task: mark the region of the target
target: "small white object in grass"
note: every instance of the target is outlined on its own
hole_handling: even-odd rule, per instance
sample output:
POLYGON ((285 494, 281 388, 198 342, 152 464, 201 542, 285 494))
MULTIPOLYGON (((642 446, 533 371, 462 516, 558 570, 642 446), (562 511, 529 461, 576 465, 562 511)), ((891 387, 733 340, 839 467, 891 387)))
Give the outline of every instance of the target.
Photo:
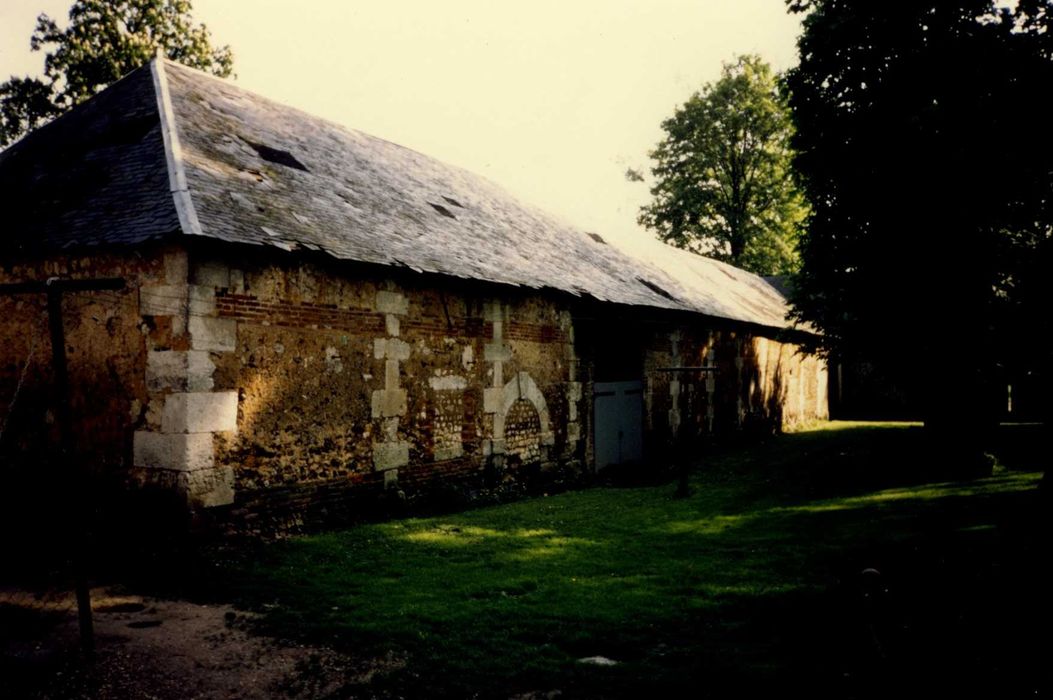
POLYGON ((612 659, 602 656, 593 656, 589 657, 585 657, 578 660, 579 663, 601 666, 614 666, 618 664, 618 662, 612 659))

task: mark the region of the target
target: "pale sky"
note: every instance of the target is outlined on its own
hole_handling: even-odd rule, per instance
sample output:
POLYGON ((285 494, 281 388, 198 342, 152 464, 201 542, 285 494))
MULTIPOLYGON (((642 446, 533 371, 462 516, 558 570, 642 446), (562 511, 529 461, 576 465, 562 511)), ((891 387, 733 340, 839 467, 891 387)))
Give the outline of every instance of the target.
MULTIPOLYGON (((660 122, 702 85, 718 76, 721 64, 744 52, 758 53, 780 71, 794 64, 799 21, 786 13, 784 0, 538 0, 528 3, 487 0, 377 0, 193 0, 195 18, 209 26, 215 42, 233 47, 238 85, 284 103, 414 149, 488 177, 521 198, 581 228, 629 245, 647 234, 634 223, 639 206, 648 200, 647 185, 625 181, 626 167, 647 168, 647 153, 661 137, 660 122)), ((70 0, 0 0, 0 81, 12 74, 40 74, 44 55, 28 50, 36 15, 45 11, 65 26, 70 0)))

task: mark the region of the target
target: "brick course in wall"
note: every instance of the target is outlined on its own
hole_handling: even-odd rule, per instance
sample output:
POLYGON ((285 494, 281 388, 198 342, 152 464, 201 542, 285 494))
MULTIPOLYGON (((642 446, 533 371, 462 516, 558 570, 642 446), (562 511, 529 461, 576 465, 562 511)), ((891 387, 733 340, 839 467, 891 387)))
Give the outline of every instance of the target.
MULTIPOLYGON (((308 302, 276 301, 263 301, 251 295, 230 293, 221 290, 216 293, 217 316, 248 323, 254 323, 293 328, 323 328, 381 335, 385 329, 384 314, 371 310, 338 308, 335 304, 319 304, 308 302)), ((412 332, 470 338, 485 338, 493 335, 493 324, 471 318, 458 318, 448 319, 437 317, 402 321, 402 328, 412 332)), ((512 322, 503 326, 506 339, 546 343, 568 343, 567 334, 557 326, 512 322)))

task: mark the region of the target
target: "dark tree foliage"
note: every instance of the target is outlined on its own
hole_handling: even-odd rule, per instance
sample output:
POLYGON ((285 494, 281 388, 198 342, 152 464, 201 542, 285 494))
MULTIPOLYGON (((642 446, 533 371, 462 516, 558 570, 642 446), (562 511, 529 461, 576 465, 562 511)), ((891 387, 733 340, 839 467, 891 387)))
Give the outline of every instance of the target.
POLYGON ((30 41, 32 51, 45 51, 44 79, 12 77, 0 85, 0 146, 7 145, 54 116, 87 99, 122 76, 147 62, 160 50, 169 59, 224 77, 231 74, 233 58, 229 47, 213 47, 207 27, 193 23, 191 0, 77 0, 70 9, 68 25, 63 28, 45 13, 40 15, 30 41))
POLYGON ((29 77, 24 78, 12 77, 0 85, 0 147, 12 142, 23 134, 42 124, 60 112, 52 102, 52 88, 41 80, 29 77))
POLYGON ((800 245, 802 268, 796 282, 795 315, 823 330, 822 348, 842 358, 867 358, 892 368, 903 383, 922 390, 926 423, 937 431, 961 430, 964 444, 979 435, 994 392, 1005 390, 998 372, 1019 361, 1039 320, 1042 282, 1053 270, 1042 272, 1034 264, 1049 257, 1053 153, 1048 112, 1043 105, 1053 80, 1050 0, 1023 0, 1012 10, 986 0, 928 0, 903 4, 872 0, 789 0, 790 10, 805 14, 797 65, 786 77, 796 128, 797 167, 813 209, 800 245))

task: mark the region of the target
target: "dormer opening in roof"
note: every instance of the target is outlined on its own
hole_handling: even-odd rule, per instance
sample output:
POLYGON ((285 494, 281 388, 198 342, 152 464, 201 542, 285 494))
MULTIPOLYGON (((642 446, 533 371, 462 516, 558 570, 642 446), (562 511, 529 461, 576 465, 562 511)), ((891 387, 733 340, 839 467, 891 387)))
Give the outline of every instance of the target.
POLYGON ((656 284, 641 277, 637 277, 637 280, 646 287, 657 294, 671 301, 678 301, 674 296, 656 284))
POLYGON ((310 172, 307 167, 288 151, 276 148, 263 144, 247 140, 246 141, 257 153, 264 160, 284 166, 301 170, 305 172, 310 172))
POLYGON ((602 244, 606 244, 605 240, 598 234, 591 232, 586 232, 586 235, 590 237, 590 238, 598 243, 602 244))
POLYGON ((457 200, 450 197, 443 195, 443 199, 448 203, 459 208, 465 208, 464 205, 457 200))
POLYGON ((456 216, 448 209, 443 205, 430 202, 427 203, 435 209, 438 213, 442 215, 456 220, 456 216))

